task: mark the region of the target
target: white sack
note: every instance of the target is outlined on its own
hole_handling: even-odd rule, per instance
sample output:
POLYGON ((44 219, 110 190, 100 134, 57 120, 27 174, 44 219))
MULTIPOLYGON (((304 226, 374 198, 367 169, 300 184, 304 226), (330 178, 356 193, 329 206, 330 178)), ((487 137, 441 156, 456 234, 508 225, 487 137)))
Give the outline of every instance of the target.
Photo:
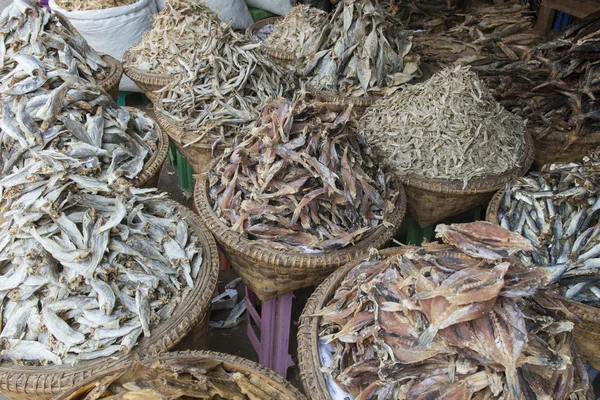
POLYGON ((155 2, 157 9, 158 12, 162 11, 165 7, 165 0, 156 0, 155 2))
POLYGON ((278 15, 285 15, 289 12, 292 7, 296 5, 296 0, 246 0, 247 7, 252 7, 262 9, 278 15))
POLYGON ((235 29, 245 29, 254 23, 247 6, 244 0, 206 0, 207 5, 214 11, 218 13, 220 19, 226 22, 232 22, 232 27, 235 29))
MULTIPOLYGON (((50 7, 66 16, 93 49, 102 54, 107 54, 120 61, 125 51, 130 47, 142 39, 142 34, 146 31, 152 29, 153 16, 157 11, 155 0, 140 0, 133 4, 125 6, 101 10, 68 11, 58 6, 54 0, 49 0, 50 7)), ((120 90, 131 91, 141 91, 130 79, 123 75, 120 85, 120 90)))

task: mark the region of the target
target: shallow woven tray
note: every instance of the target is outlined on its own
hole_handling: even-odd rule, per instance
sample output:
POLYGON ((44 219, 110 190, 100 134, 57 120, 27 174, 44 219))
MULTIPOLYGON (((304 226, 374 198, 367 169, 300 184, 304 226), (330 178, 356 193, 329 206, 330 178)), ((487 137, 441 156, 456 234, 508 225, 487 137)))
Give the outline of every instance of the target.
MULTIPOLYGON (((262 379, 275 387, 278 392, 285 396, 295 400, 304 400, 305 398, 300 392, 287 381, 273 371, 261 365, 246 359, 232 355, 209 351, 183 351, 181 352, 173 352, 162 354, 156 357, 140 360, 145 364, 150 364, 156 361, 166 362, 170 361, 191 360, 200 360, 204 359, 217 360, 223 362, 228 369, 243 373, 251 373, 258 376, 262 379)), ((128 367, 129 363, 118 367, 114 367, 102 373, 89 378, 79 384, 75 387, 56 397, 55 400, 80 400, 85 392, 95 387, 95 383, 99 380, 107 376, 120 373, 128 367)))
POLYGON ((198 137, 196 133, 191 132, 178 125, 162 111, 160 100, 154 104, 154 110, 157 122, 170 139, 180 153, 192 168, 195 174, 200 174, 204 169, 215 157, 219 157, 229 146, 228 144, 218 144, 214 149, 213 155, 213 140, 198 142, 186 147, 186 144, 192 142, 198 137))
POLYGON ((108 72, 106 78, 98 81, 98 84, 116 101, 118 97, 119 86, 123 73, 123 66, 119 61, 108 55, 105 54, 101 56, 104 61, 108 64, 108 72))
MULTIPOLYGON (((153 329, 149 338, 143 337, 130 354, 114 357, 106 357, 90 361, 83 361, 73 366, 66 365, 58 366, 23 366, 7 363, 0 364, 0 392, 11 399, 48 399, 69 389, 92 376, 136 357, 151 356, 168 351, 180 342, 191 330, 205 332, 204 336, 208 341, 208 324, 211 300, 218 281, 219 265, 219 257, 215 242, 211 235, 206 234, 198 218, 187 208, 171 200, 164 200, 177 206, 180 216, 188 223, 190 228, 198 238, 203 252, 203 263, 194 288, 183 302, 179 304, 171 317, 153 329)), ((207 343, 200 343, 202 349, 207 348, 207 343)))
MULTIPOLYGON (((286 67, 286 66, 295 64, 297 58, 295 54, 289 51, 281 50, 263 45, 262 44, 261 48, 264 53, 269 56, 275 59, 276 62, 280 65, 286 67)), ((283 21, 284 17, 280 16, 276 16, 260 20, 250 26, 246 30, 246 35, 249 40, 254 41, 253 34, 255 31, 267 25, 273 25, 279 22, 283 21)))
POLYGON ((503 188, 505 184, 514 178, 524 175, 529 169, 534 159, 534 150, 530 133, 525 133, 525 148, 519 163, 522 167, 513 169, 497 175, 472 179, 464 190, 462 181, 431 178, 427 178, 413 174, 403 175, 401 179, 407 195, 408 211, 416 220, 421 227, 425 227, 452 216, 465 212, 476 206, 486 203, 494 194, 498 190, 503 188))
POLYGON ((560 132, 552 132, 539 139, 534 137, 533 141, 536 151, 534 162, 534 166, 538 168, 546 164, 579 162, 585 156, 600 146, 600 132, 592 132, 579 137, 577 141, 565 148, 567 141, 567 135, 560 132))
POLYGON ((128 49, 123 56, 123 68, 126 76, 128 76, 144 93, 153 104, 158 99, 158 95, 154 92, 163 88, 179 78, 176 76, 151 73, 139 69, 134 65, 132 57, 128 49))
MULTIPOLYGON (((158 136, 157 148, 145 164, 142 171, 132 182, 134 186, 145 188, 157 187, 162 167, 168 156, 169 144, 169 140, 167 135, 160 127, 157 122, 155 126, 157 130, 158 136)), ((136 108, 135 111, 140 112, 136 108)))
MULTIPOLYGON (((399 181, 393 181, 394 189, 399 191, 394 211, 390 216, 389 222, 394 226, 388 227, 380 226, 355 244, 338 250, 319 253, 290 253, 274 250, 250 240, 234 231, 218 218, 213 210, 208 197, 208 177, 203 173, 196 182, 194 194, 194 202, 202 221, 215 238, 227 259, 248 287, 263 301, 285 294, 294 290, 318 284, 336 269, 352 260, 367 254, 371 248, 381 248, 391 239, 400 226, 406 211, 406 198, 399 181)), ((213 168, 220 159, 214 159, 208 168, 213 168)))
MULTIPOLYGON (((325 379, 321 370, 321 363, 318 350, 318 328, 321 317, 314 317, 314 315, 324 307, 335 292, 341 282, 351 269, 360 263, 364 259, 358 259, 340 268, 328 277, 313 293, 309 299, 303 311, 298 332, 298 356, 301 378, 305 393, 308 393, 311 399, 320 400, 331 399, 331 398, 325 379)), ((385 259, 405 252, 412 247, 397 248, 382 249, 379 254, 385 259)))

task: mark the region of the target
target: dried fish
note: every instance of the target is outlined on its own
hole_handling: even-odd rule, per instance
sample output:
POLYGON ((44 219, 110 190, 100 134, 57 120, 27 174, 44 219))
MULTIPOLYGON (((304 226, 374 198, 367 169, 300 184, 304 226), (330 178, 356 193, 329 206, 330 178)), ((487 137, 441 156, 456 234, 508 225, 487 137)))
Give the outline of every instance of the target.
POLYGON ((224 157, 208 174, 210 186, 210 198, 219 217, 234 230, 266 243, 278 242, 277 247, 296 251, 319 251, 344 247, 358 240, 379 225, 388 223, 387 218, 393 210, 398 193, 391 189, 390 177, 372 162, 369 148, 361 137, 355 133, 356 124, 351 118, 352 107, 346 108, 337 104, 316 102, 304 97, 292 103, 282 98, 266 105, 256 127, 244 136, 240 137, 224 157))
MULTIPOLYGON (((574 346, 571 332, 573 325, 558 313, 541 308, 533 300, 511 295, 511 287, 517 283, 512 277, 523 269, 508 255, 530 247, 530 243, 518 235, 483 221, 469 224, 440 225, 444 239, 451 236, 448 232, 461 233, 472 240, 463 246, 469 249, 494 247, 494 255, 490 258, 485 251, 464 252, 454 244, 426 244, 421 248, 409 248, 401 253, 383 260, 376 258, 364 260, 348 271, 326 306, 315 314, 321 318, 319 327, 320 351, 327 351, 324 342, 331 346, 331 363, 322 365, 322 370, 339 388, 357 399, 446 399, 520 399, 536 393, 552 399, 586 398, 593 392, 584 369, 578 370, 581 361, 574 346), (538 326, 542 320, 548 325, 538 326)), ((542 280, 529 280, 534 292, 548 285, 550 274, 542 269, 533 267, 529 271, 545 276, 542 280)))
POLYGON ((305 5, 299 5, 294 7, 288 12, 283 20, 275 24, 272 31, 262 43, 266 46, 296 54, 301 50, 306 40, 318 30, 322 26, 328 16, 324 11, 305 5))
POLYGON ((459 66, 442 70, 424 83, 408 86, 391 96, 379 100, 365 112, 359 123, 360 130, 386 163, 398 174, 403 175, 411 173, 431 178, 462 180, 465 187, 472 178, 499 174, 519 166, 519 160, 524 150, 524 123, 519 117, 508 112, 496 102, 477 76, 466 67, 459 66))
POLYGON ((126 6, 134 3, 138 0, 95 0, 91 1, 87 0, 56 0, 56 4, 62 8, 69 11, 92 10, 99 10, 118 7, 126 6))

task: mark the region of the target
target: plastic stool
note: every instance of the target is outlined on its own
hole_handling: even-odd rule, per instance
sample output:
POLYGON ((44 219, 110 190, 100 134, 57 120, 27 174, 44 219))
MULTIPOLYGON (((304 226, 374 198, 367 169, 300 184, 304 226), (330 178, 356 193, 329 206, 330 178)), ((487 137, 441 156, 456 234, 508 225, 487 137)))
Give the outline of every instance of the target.
POLYGON ((142 97, 142 101, 144 105, 146 105, 150 104, 150 101, 144 93, 137 92, 123 91, 119 91, 118 93, 117 104, 120 106, 126 106, 126 98, 131 95, 139 95, 142 97))
POLYGON ((273 370, 285 378, 288 368, 294 365, 289 350, 289 345, 291 322, 292 296, 291 292, 284 295, 268 301, 262 302, 261 314, 260 316, 256 308, 256 294, 246 287, 246 302, 248 314, 248 322, 247 333, 248 337, 259 357, 259 363, 273 370), (254 329, 252 322, 257 326, 260 336, 260 341, 254 329))

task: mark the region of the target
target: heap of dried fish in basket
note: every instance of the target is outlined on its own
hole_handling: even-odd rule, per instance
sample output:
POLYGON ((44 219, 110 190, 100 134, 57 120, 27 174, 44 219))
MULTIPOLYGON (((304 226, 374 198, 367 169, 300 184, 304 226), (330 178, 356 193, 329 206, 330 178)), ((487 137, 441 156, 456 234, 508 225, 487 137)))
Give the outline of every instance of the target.
POLYGON ((536 164, 540 166, 557 162, 577 162, 600 144, 600 118, 596 99, 599 94, 598 76, 600 72, 598 46, 600 46, 600 15, 594 14, 567 27, 550 40, 535 47, 523 60, 496 69, 483 77, 497 100, 509 110, 518 114, 527 120, 536 141, 536 164))
POLYGON ((486 222, 438 226, 437 233, 447 244, 426 244, 421 248, 387 249, 377 256, 354 262, 335 273, 316 290, 305 308, 299 334, 299 355, 304 387, 315 399, 331 398, 329 387, 335 387, 339 396, 346 392, 349 399, 503 399, 548 398, 556 399, 591 398, 592 392, 585 365, 580 359, 572 340, 572 324, 556 311, 538 304, 538 290, 548 283, 551 274, 541 268, 528 268, 509 257, 517 251, 531 249, 531 243, 523 237, 486 222))
MULTIPOLYGON (((21 80, 22 77, 5 78, 18 65, 27 64, 26 58, 33 57, 43 60, 45 65, 58 69, 66 68, 71 74, 75 74, 92 83, 96 83, 112 94, 122 75, 122 68, 115 60, 108 56, 99 56, 88 44, 64 16, 59 13, 52 14, 37 2, 25 0, 17 0, 12 2, 5 8, 0 16, 0 28, 3 32, 3 44, 0 48, 0 78, 21 80)), ((30 91, 39 88, 45 84, 47 79, 46 75, 36 76, 32 75, 23 77, 22 82, 13 91, 15 95, 24 90, 30 91)), ((24 69, 30 73, 31 69, 24 69)))
POLYGON ((424 32, 417 32, 414 36, 415 50, 420 55, 423 62, 443 67, 452 64, 471 65, 475 68, 493 73, 494 69, 511 62, 517 61, 536 45, 542 41, 542 37, 534 30, 533 21, 533 15, 529 10, 529 6, 512 3, 500 6, 484 6, 475 8, 472 12, 465 15, 463 21, 452 28, 439 32, 439 19, 434 19, 423 23, 424 32))
POLYGON ((394 91, 401 85, 421 76, 419 68, 419 56, 411 52, 412 40, 409 32, 402 29, 396 24, 390 22, 379 4, 378 0, 349 0, 340 2, 328 21, 318 30, 308 37, 300 53, 298 68, 307 81, 312 90, 334 92, 342 96, 356 97, 388 94, 394 91))
POLYGON ((285 17, 275 23, 272 31, 262 42, 264 46, 273 50, 270 55, 276 58, 279 51, 283 55, 288 55, 292 56, 291 60, 295 59, 296 55, 299 53, 307 39, 316 33, 325 22, 327 18, 327 14, 322 10, 305 5, 298 5, 290 10, 285 17))
POLYGON ((510 113, 497 103, 476 75, 466 67, 457 66, 440 71, 424 83, 408 86, 391 96, 380 99, 366 111, 359 123, 360 131, 382 159, 403 179, 409 200, 409 211, 417 220, 421 226, 426 226, 452 215, 458 214, 488 200, 492 194, 512 178, 525 172, 531 164, 532 150, 527 141, 524 123, 519 117, 510 113))
POLYGON ((56 4, 60 7, 69 11, 94 10, 100 10, 130 5, 135 3, 139 0, 56 0, 56 4))
POLYGON ((223 157, 213 162, 196 186, 195 198, 199 214, 224 250, 230 261, 247 284, 263 299, 319 282, 332 270, 373 247, 378 248, 387 242, 401 223, 405 210, 405 197, 399 183, 381 170, 373 161, 368 147, 361 136, 357 135, 355 123, 351 118, 352 107, 312 101, 303 98, 292 103, 281 98, 266 105, 256 127, 243 137, 239 137, 223 157))
POLYGON ((286 380, 272 371, 254 362, 227 354, 205 351, 189 351, 162 354, 156 357, 133 362, 129 365, 114 369, 92 377, 76 387, 57 397, 56 400, 112 399, 116 395, 124 399, 192 398, 236 400, 265 400, 269 399, 294 400, 305 400, 304 396, 286 380))

